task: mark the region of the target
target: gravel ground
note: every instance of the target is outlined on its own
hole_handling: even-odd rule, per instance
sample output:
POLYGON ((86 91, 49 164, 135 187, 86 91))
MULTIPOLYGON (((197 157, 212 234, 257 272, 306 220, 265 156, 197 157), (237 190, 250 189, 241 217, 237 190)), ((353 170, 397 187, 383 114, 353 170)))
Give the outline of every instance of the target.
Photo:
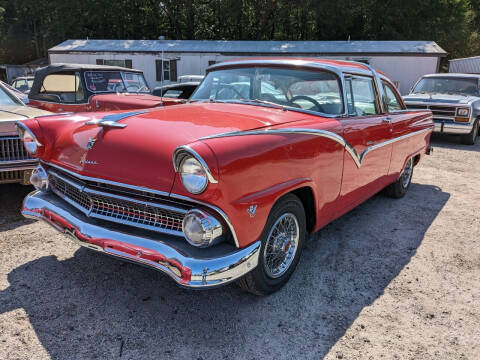
POLYGON ((480 140, 475 147, 460 145, 456 139, 443 137, 434 139, 435 152, 416 167, 410 192, 400 201, 378 195, 313 236, 290 282, 278 293, 263 298, 243 293, 234 285, 210 291, 189 291, 180 288, 162 274, 80 248, 44 224, 24 219, 19 214, 20 201, 30 189, 19 186, 0 186, 0 359, 260 359, 264 358, 287 359, 480 359, 480 307, 480 215, 478 209, 480 202, 480 140))

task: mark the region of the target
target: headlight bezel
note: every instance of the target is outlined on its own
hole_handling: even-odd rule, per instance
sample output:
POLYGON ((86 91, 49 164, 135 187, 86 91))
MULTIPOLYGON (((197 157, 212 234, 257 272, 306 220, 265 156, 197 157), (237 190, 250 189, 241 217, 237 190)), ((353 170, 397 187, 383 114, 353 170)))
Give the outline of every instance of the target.
POLYGON ((43 145, 39 141, 33 132, 25 125, 21 122, 16 122, 17 132, 22 142, 25 149, 29 155, 34 156, 38 155, 40 149, 43 145))
POLYGON ((198 248, 204 248, 212 246, 220 242, 224 239, 223 236, 224 229, 221 222, 213 216, 202 210, 195 208, 190 210, 186 213, 182 222, 182 229, 185 238, 189 244, 198 248), (197 222, 203 232, 200 242, 196 242, 192 239, 187 230, 189 218, 197 222))
POLYGON ((209 187, 207 186, 211 183, 215 184, 219 182, 214 178, 209 167, 203 158, 193 149, 189 145, 184 145, 176 148, 172 155, 174 169, 176 173, 178 173, 183 186, 190 194, 197 195, 201 194, 209 187), (181 170, 186 161, 191 158, 193 158, 197 162, 202 169, 206 177, 206 181, 202 189, 197 189, 196 191, 192 191, 184 183, 181 170))
POLYGON ((465 118, 470 116, 470 108, 466 107, 458 107, 456 111, 456 116, 459 117, 465 117, 465 118))

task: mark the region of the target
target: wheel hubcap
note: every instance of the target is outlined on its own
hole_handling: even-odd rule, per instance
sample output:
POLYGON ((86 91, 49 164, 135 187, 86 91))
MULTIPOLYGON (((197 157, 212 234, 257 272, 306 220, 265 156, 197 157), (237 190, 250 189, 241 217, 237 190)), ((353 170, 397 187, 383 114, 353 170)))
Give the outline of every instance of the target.
POLYGON ((409 159, 401 175, 401 179, 402 185, 404 188, 407 188, 410 182, 413 170, 413 160, 411 159, 409 159))
POLYGON ((293 261, 298 246, 299 236, 299 228, 298 221, 295 215, 291 213, 286 213, 279 217, 273 225, 269 233, 265 246, 263 256, 264 269, 268 276, 272 278, 277 278, 283 275, 289 268, 293 261))

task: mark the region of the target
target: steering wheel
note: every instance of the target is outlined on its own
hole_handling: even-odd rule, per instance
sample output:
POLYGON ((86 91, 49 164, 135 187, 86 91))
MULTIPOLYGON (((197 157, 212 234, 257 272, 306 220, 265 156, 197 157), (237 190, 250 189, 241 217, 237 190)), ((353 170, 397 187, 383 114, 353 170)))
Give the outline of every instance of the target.
POLYGON ((215 99, 217 98, 219 93, 223 90, 225 89, 228 90, 233 90, 239 97, 240 100, 241 98, 242 100, 243 96, 234 86, 230 85, 229 85, 223 84, 225 85, 220 85, 215 94, 215 99))
MULTIPOLYGON (((292 97, 289 101, 289 103, 293 103, 297 100, 306 100, 314 104, 318 111, 322 111, 322 106, 314 99, 308 96, 302 95, 292 97)), ((295 105, 297 105, 296 103, 295 105)))

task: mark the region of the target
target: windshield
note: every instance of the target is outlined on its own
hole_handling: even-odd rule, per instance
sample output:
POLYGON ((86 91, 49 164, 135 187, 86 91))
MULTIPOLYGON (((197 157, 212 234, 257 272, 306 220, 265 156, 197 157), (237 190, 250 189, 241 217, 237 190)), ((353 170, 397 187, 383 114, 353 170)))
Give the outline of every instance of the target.
POLYGON ((89 91, 96 93, 108 92, 129 93, 150 93, 150 90, 142 74, 140 73, 117 71, 86 71, 85 74, 86 85, 89 91))
POLYGON ((312 70, 300 70, 283 68, 263 67, 247 67, 213 71, 209 73, 190 99, 192 101, 204 100, 234 102, 254 102, 276 104, 287 107, 334 115, 343 114, 343 104, 338 77, 331 72, 312 70))
POLYGON ((424 78, 419 81, 411 93, 440 93, 449 94, 472 95, 477 96, 479 95, 478 82, 479 81, 475 78, 431 77, 427 77, 429 78, 424 78))
POLYGON ((0 106, 14 106, 23 105, 22 103, 18 101, 1 86, 0 87, 0 106))

